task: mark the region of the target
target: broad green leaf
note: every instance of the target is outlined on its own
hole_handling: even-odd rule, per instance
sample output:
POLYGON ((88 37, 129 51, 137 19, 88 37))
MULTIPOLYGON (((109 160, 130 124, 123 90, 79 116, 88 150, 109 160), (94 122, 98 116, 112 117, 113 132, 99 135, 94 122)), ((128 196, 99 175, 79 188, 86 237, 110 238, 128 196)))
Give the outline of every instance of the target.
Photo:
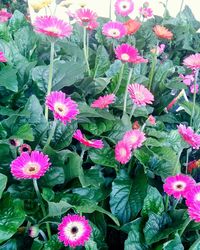
POLYGON ((94 71, 94 78, 99 77, 104 75, 106 70, 108 70, 110 65, 109 55, 104 46, 102 45, 100 45, 97 50, 96 53, 96 57, 94 71))
POLYGON ((53 202, 48 202, 48 215, 46 216, 51 217, 59 216, 65 213, 72 208, 73 208, 73 206, 66 202, 61 200, 62 201, 57 202, 59 203, 53 202))
POLYGON ((51 250, 55 249, 56 250, 61 250, 59 249, 63 248, 63 244, 58 240, 58 236, 59 235, 56 234, 52 235, 51 239, 46 242, 45 242, 43 250, 51 250))
POLYGON ((25 17, 20 11, 16 10, 15 11, 12 16, 9 22, 9 25, 12 32, 16 32, 18 30, 22 27, 26 25, 28 25, 27 21, 25 17))
POLYGON ((116 76, 119 72, 121 68, 122 64, 123 63, 119 60, 115 60, 113 64, 110 65, 110 67, 106 72, 107 77, 112 77, 116 76))
POLYGON ((17 245, 16 240, 12 240, 14 239, 7 241, 6 243, 1 246, 0 245, 0 250, 17 250, 17 245))
POLYGON ((96 119, 95 122, 88 123, 84 123, 80 125, 84 128, 84 130, 88 131, 94 135, 96 136, 100 136, 102 134, 111 130, 114 124, 114 122, 112 121, 100 119, 96 119))
POLYGON ((2 195, 7 183, 7 176, 4 175, 0 173, 0 200, 2 196, 2 195))
POLYGON ((54 191, 50 188, 43 188, 42 192, 41 196, 42 194, 43 199, 47 201, 52 201, 55 197, 55 195, 54 191))
POLYGON ((18 91, 18 87, 17 74, 16 76, 17 71, 18 70, 14 69, 10 66, 6 66, 2 68, 0 72, 0 86, 2 86, 9 90, 14 91, 12 92, 16 92, 18 91))
POLYGON ((98 250, 97 245, 97 244, 94 240, 90 239, 85 243, 85 249, 88 250, 98 250))
POLYGON ((65 180, 65 178, 64 171, 62 167, 56 167, 50 166, 49 170, 47 172, 40 180, 43 186, 50 187, 54 187, 56 185, 63 184, 65 180))
POLYGON ((177 250, 184 250, 184 248, 182 244, 180 236, 177 234, 176 234, 174 239, 171 240, 165 243, 164 242, 163 249, 164 250, 172 250, 170 249, 177 250))
POLYGON ((36 240, 35 238, 31 247, 31 250, 41 250, 43 247, 43 241, 40 241, 37 237, 36 240))
POLYGON ((17 138, 29 141, 33 141, 34 139, 33 132, 31 126, 29 124, 25 124, 21 126, 20 126, 18 130, 15 132, 11 138, 17 138))

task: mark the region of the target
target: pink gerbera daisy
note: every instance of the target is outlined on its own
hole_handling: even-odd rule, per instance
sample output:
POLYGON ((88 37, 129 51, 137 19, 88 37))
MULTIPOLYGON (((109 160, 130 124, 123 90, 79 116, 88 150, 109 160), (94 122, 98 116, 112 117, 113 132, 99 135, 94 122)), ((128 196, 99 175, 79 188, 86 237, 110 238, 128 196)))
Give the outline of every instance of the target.
POLYGON ((6 60, 5 56, 3 52, 0 52, 0 62, 7 62, 7 58, 6 60))
POLYGON ((54 117, 59 120, 65 124, 68 122, 71 122, 72 119, 76 119, 76 117, 79 113, 78 106, 78 104, 69 97, 67 99, 65 94, 66 93, 64 93, 60 91, 54 91, 56 92, 51 92, 46 98, 46 104, 50 110, 54 112, 54 117))
POLYGON ((185 75, 181 74, 179 74, 179 76, 182 80, 185 85, 190 86, 193 81, 194 83, 195 78, 194 80, 194 75, 192 74, 185 75))
POLYGON ((149 18, 153 17, 153 10, 151 8, 147 7, 140 7, 139 9, 139 13, 145 18, 149 18))
POLYGON ((138 55, 138 50, 134 47, 128 44, 121 44, 120 46, 119 44, 115 50, 115 52, 117 59, 118 59, 124 62, 132 62, 134 58, 135 59, 138 55))
POLYGON ((134 9, 134 4, 132 0, 116 0, 115 5, 115 7, 116 13, 122 16, 126 16, 130 14, 134 9))
POLYGON ((108 108, 110 104, 114 103, 115 99, 116 96, 113 94, 107 94, 109 95, 101 96, 91 104, 91 107, 96 108, 102 109, 107 108, 108 108))
POLYGON ((131 156, 131 145, 124 140, 122 140, 118 142, 115 148, 115 159, 119 162, 123 164, 125 164, 130 160, 131 156))
POLYGON ((183 140, 187 142, 191 147, 195 149, 199 149, 200 145, 200 135, 196 134, 191 127, 186 128, 186 126, 181 124, 178 127, 178 131, 181 136, 182 136, 183 140))
POLYGON ((194 203, 192 206, 188 207, 188 212, 190 219, 191 219, 198 223, 200 222, 200 204, 198 203, 194 203))
POLYGON ((35 30, 36 32, 44 34, 51 37, 56 37, 61 38, 68 37, 71 35, 72 31, 72 26, 62 20, 61 20, 54 16, 42 16, 44 17, 38 16, 35 21, 34 24, 35 30))
POLYGON ((21 155, 11 162, 11 171, 12 175, 18 179, 38 179, 45 174, 51 164, 50 162, 49 164, 49 159, 47 155, 45 155, 41 152, 37 151, 32 151, 32 153, 30 154, 26 152, 22 153, 21 155))
POLYGON ((25 152, 31 153, 32 149, 31 149, 30 145, 26 144, 22 144, 19 148, 19 153, 21 154, 25 152))
POLYGON ((135 84, 130 84, 128 87, 128 91, 130 95, 130 97, 135 105, 140 106, 146 106, 148 104, 152 104, 153 100, 154 102, 154 97, 150 91, 142 85, 137 83, 133 83, 135 84))
POLYGON ((132 130, 131 130, 125 133, 124 137, 123 138, 124 141, 126 141, 126 143, 130 145, 132 149, 136 149, 142 146, 142 144, 146 139, 145 134, 141 131, 138 129, 134 129, 132 130))
POLYGON ((195 53, 197 54, 193 54, 184 59, 183 64, 187 67, 193 70, 198 69, 200 69, 200 53, 195 53))
POLYGON ((84 216, 74 215, 68 215, 64 217, 58 227, 58 237, 61 242, 63 242, 66 247, 69 246, 73 248, 77 247, 78 246, 84 246, 85 242, 89 240, 90 236, 91 236, 92 230, 91 226, 90 226, 88 221, 84 216))
POLYGON ((123 24, 123 23, 116 21, 109 21, 108 23, 104 24, 103 28, 102 29, 102 33, 106 36, 110 38, 116 38, 116 39, 124 37, 126 34, 126 29, 123 24))
POLYGON ((95 29, 99 26, 99 23, 96 21, 91 21, 91 23, 90 21, 86 27, 88 31, 89 29, 91 31, 95 29))
POLYGON ((91 22, 92 22, 96 21, 97 17, 97 14, 91 10, 89 9, 83 8, 81 8, 77 10, 75 15, 77 19, 80 23, 81 25, 85 26, 89 24, 91 22))
POLYGON ((100 149, 104 147, 103 141, 101 140, 93 140, 95 139, 89 140, 86 138, 85 137, 82 133, 81 130, 77 129, 79 130, 76 130, 73 136, 73 138, 77 139, 79 142, 88 147, 96 148, 100 149))
POLYGON ((182 174, 178 174, 175 176, 171 176, 166 178, 165 183, 163 186, 165 192, 169 195, 171 195, 178 199, 182 197, 184 197, 185 198, 188 192, 192 187, 196 185, 196 183, 194 179, 189 176, 182 174))
POLYGON ((3 9, 1 10, 0 11, 0 23, 7 22, 12 16, 12 14, 8 12, 6 11, 8 10, 3 9))

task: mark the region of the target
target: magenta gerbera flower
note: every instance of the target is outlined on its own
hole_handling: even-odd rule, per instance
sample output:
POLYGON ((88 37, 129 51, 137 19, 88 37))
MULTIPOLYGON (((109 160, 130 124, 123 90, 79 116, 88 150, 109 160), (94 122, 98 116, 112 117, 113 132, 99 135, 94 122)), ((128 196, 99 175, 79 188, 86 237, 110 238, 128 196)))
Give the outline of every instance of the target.
POLYGON ((198 203, 193 204, 192 206, 188 207, 188 213, 191 220, 193 220, 198 223, 199 221, 200 223, 200 204, 198 203))
POLYGON ((197 54, 193 54, 184 59, 183 64, 187 67, 193 70, 198 69, 200 69, 200 53, 195 53, 197 54))
POLYGON ((72 122, 70 121, 77 118, 75 117, 79 114, 78 105, 78 104, 69 97, 67 99, 65 94, 61 91, 52 91, 46 98, 46 104, 51 111, 53 111, 55 119, 57 119, 61 121, 61 122, 65 124, 69 122, 72 122))
POLYGON ((128 91, 130 95, 130 97, 135 105, 140 106, 146 106, 148 104, 152 104, 153 100, 154 102, 154 97, 152 93, 146 88, 143 85, 136 83, 132 84, 131 83, 128 87, 128 91))
POLYGON ((190 189, 190 193, 189 191, 188 194, 186 196, 186 203, 188 207, 192 207, 194 204, 198 204, 196 205, 200 206, 200 185, 195 185, 197 186, 192 185, 190 189))
POLYGON ((124 141, 126 141, 126 143, 130 145, 132 149, 136 149, 142 146, 142 144, 146 139, 145 134, 141 131, 138 129, 133 129, 129 131, 125 133, 125 134, 123 138, 124 141))
POLYGON ((199 149, 200 145, 200 135, 199 135, 193 131, 194 130, 190 127, 186 128, 186 126, 181 124, 178 127, 178 131, 181 136, 182 136, 183 140, 187 142, 191 147, 195 149, 199 149))
POLYGON ((48 36, 53 37, 61 38, 68 37, 71 35, 72 31, 72 26, 62 20, 61 20, 54 16, 42 16, 44 17, 38 16, 35 21, 34 23, 34 27, 36 32, 44 34, 48 36))
POLYGON ((101 140, 97 140, 91 139, 93 140, 89 140, 82 134, 81 130, 77 129, 79 130, 76 130, 73 136, 73 138, 77 139, 80 143, 88 147, 96 148, 100 149, 104 147, 103 141, 101 140))
POLYGON ((11 162, 11 171, 12 175, 18 179, 38 179, 45 174, 51 164, 47 155, 45 155, 41 152, 37 151, 32 151, 32 153, 30 154, 25 152, 21 154, 21 155, 11 162))
POLYGON ((58 227, 58 237, 61 242, 63 242, 66 247, 69 246, 73 248, 77 247, 78 246, 84 246, 86 241, 88 241, 91 235, 92 231, 92 229, 88 221, 84 216, 74 215, 68 215, 64 217, 58 227))
POLYGON ((132 0, 116 0, 115 5, 115 7, 116 13, 122 16, 126 16, 130 14, 134 9, 134 4, 132 0))
POLYGON ((118 39, 124 37, 126 34, 126 29, 123 24, 123 23, 116 21, 109 21, 108 23, 104 24, 103 28, 102 29, 102 33, 106 36, 110 38, 114 38, 118 39))
POLYGON ((81 25, 85 26, 87 25, 91 22, 97 21, 96 20, 97 18, 97 14, 96 13, 89 9, 83 8, 81 8, 77 10, 75 15, 76 17, 76 18, 81 25))
POLYGON ((134 47, 128 44, 121 44, 120 46, 119 44, 115 50, 115 52, 117 59, 118 59, 124 62, 132 62, 138 55, 138 50, 134 47))
POLYGON ((130 159, 132 154, 131 153, 131 145, 124 140, 122 140, 118 142, 115 148, 115 159, 119 162, 123 164, 126 164, 130 159))
POLYGON ((12 16, 12 14, 8 12, 6 11, 8 10, 3 9, 1 10, 0 11, 0 23, 7 22, 12 16))
POLYGON ((193 186, 197 185, 196 184, 195 180, 189 176, 182 174, 177 174, 179 175, 167 177, 163 186, 165 192, 169 195, 171 195, 178 199, 182 197, 184 197, 185 198, 187 194, 193 186))
POLYGON ((113 94, 107 94, 109 95, 101 96, 91 104, 91 107, 96 108, 102 109, 110 107, 109 106, 109 105, 115 102, 115 97, 117 97, 113 94))
POLYGON ((0 62, 7 62, 7 58, 6 60, 5 56, 3 52, 0 52, 0 62))

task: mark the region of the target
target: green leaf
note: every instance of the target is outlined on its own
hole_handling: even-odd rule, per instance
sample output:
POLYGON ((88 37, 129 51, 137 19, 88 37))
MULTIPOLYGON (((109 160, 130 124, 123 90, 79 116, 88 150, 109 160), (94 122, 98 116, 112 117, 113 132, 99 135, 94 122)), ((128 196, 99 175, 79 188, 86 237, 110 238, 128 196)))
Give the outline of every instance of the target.
POLYGON ((94 71, 94 78, 97 77, 103 76, 105 73, 105 71, 109 69, 110 65, 109 55, 107 51, 103 45, 100 45, 97 50, 96 53, 96 57, 94 71))
POLYGON ((88 123, 84 123, 80 125, 84 128, 84 130, 88 131, 94 135, 96 136, 100 136, 102 134, 111 130, 114 124, 114 122, 112 121, 100 119, 96 119, 95 122, 88 123))
POLYGON ((10 29, 12 32, 16 32, 18 30, 22 27, 28 24, 26 19, 25 17, 20 11, 16 10, 15 11, 12 16, 9 22, 10 29))
POLYGON ((2 68, 0 72, 0 86, 2 86, 9 90, 14 91, 12 92, 16 92, 18 91, 18 87, 17 74, 16 76, 17 71, 18 70, 14 69, 10 66, 6 66, 2 68))
POLYGON ((142 171, 138 171, 135 177, 132 179, 122 170, 112 184, 112 191, 110 197, 110 205, 112 213, 118 218, 121 223, 126 223, 137 216, 137 215, 142 208, 143 204, 143 201, 146 195, 147 185, 147 180, 146 176, 142 171))
POLYGON ((0 245, 0 250, 17 250, 17 247, 16 240, 10 240, 8 241, 4 244, 1 246, 0 245))
POLYGON ((11 138, 17 138, 29 141, 33 141, 34 140, 33 131, 30 125, 29 124, 25 124, 21 126, 20 126, 18 130, 15 132, 11 138))
POLYGON ((25 218, 25 214, 23 209, 23 205, 21 201, 17 199, 13 199, 8 196, 7 196, 3 198, 0 203, 0 243, 1 243, 7 240, 13 236, 17 231, 18 227, 22 224, 25 218))
POLYGON ((94 240, 90 239, 86 242, 85 247, 85 249, 88 250, 98 250, 97 245, 97 244, 94 240))
POLYGON ((0 173, 0 200, 2 196, 2 195, 7 183, 7 176, 4 175, 0 173))
POLYGON ((164 211, 164 206, 162 196, 156 188, 149 186, 148 188, 147 195, 144 200, 144 206, 143 204, 142 214, 143 216, 147 216, 152 212, 158 215, 161 215, 164 211))
POLYGON ((184 250, 184 248, 182 244, 180 236, 177 234, 176 234, 174 239, 171 240, 165 243, 164 242, 163 249, 164 250, 173 250, 171 249, 176 250, 184 250))
POLYGON ((37 238, 36 239, 35 238, 31 247, 31 250, 41 250, 43 247, 43 242, 41 241, 37 238))
POLYGON ((58 240, 58 235, 56 234, 57 235, 52 235, 51 239, 46 242, 45 242, 43 250, 54 250, 52 249, 61 250, 59 249, 63 248, 63 244, 58 240))
POLYGON ((40 182, 41 182, 43 186, 52 187, 54 187, 56 185, 63 184, 65 180, 64 171, 62 167, 51 167, 51 165, 48 171, 40 180, 40 182))
POLYGON ((62 201, 57 202, 59 203, 53 202, 48 202, 48 215, 46 216, 51 217, 59 216, 65 213, 73 207, 73 206, 66 202, 61 200, 62 201))

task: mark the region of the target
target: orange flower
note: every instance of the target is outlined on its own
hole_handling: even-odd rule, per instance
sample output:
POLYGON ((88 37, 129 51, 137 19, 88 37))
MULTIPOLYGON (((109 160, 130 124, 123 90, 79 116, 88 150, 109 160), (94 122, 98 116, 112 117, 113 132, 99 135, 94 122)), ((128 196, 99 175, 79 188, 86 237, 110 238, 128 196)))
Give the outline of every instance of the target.
POLYGON ((160 38, 170 40, 173 38, 173 33, 163 26, 159 25, 156 25, 153 29, 154 32, 157 37, 160 38))
POLYGON ((128 35, 136 33, 139 29, 141 25, 141 23, 135 20, 129 19, 128 21, 124 23, 124 25, 126 29, 126 34, 128 35))

